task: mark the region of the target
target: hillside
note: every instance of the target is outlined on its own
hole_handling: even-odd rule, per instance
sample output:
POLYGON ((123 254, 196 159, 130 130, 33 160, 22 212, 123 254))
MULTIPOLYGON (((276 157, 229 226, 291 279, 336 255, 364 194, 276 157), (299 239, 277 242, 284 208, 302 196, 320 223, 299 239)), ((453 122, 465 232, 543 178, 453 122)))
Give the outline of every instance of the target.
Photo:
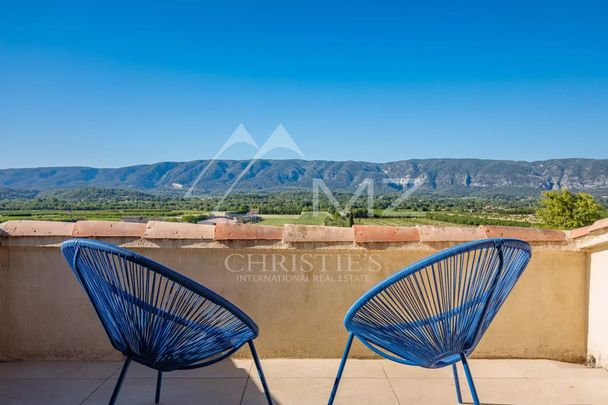
MULTIPOLYGON (((532 162, 516 161, 468 159, 413 159, 386 163, 342 161, 266 160, 257 161, 243 173, 249 161, 221 160, 213 162, 197 184, 193 195, 221 194, 230 188, 242 173, 242 177, 235 187, 234 191, 279 191, 303 189, 310 190, 313 186, 313 179, 321 179, 331 191, 353 191, 366 179, 373 181, 375 193, 399 192, 418 185, 417 193, 452 196, 467 195, 537 195, 541 191, 559 188, 588 191, 598 196, 608 195, 608 159, 560 159, 532 162)), ((210 161, 203 160, 183 163, 167 162, 112 169, 82 167, 25 168, 0 170, 0 188, 11 190, 17 195, 22 194, 24 190, 35 190, 39 191, 88 187, 129 189, 153 193, 184 193, 210 161)))

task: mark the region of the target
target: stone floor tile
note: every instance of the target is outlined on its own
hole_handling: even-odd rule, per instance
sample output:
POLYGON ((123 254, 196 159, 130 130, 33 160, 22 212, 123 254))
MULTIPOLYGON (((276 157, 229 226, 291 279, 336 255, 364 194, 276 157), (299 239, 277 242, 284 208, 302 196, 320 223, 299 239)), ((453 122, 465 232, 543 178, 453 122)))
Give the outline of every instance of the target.
POLYGON ((520 371, 523 376, 530 378, 567 378, 571 377, 578 378, 584 377, 591 378, 604 378, 608 379, 608 371, 601 368, 589 368, 584 365, 553 361, 551 360, 541 360, 515 359, 513 360, 493 360, 493 362, 499 362, 503 364, 508 364, 520 371))
MULTIPOLYGON (((524 378, 525 376, 517 366, 509 362, 502 360, 471 359, 470 359, 468 361, 473 378, 524 378)), ((457 366, 460 377, 465 377, 464 370, 460 361, 457 366)))
MULTIPOLYGON (((268 383, 274 402, 278 405, 305 405, 326 404, 333 386, 334 378, 268 378, 268 383)), ((334 404, 339 405, 367 404, 382 405, 400 405, 387 379, 371 378, 348 378, 344 377, 341 382, 334 404)), ((266 403, 259 378, 252 378, 248 383, 242 405, 265 405, 266 403)))
MULTIPOLYGON (((479 378, 474 381, 481 404, 495 405, 512 404, 533 405, 556 405, 554 397, 546 395, 538 386, 529 380, 524 378, 519 379, 515 378, 479 378)), ((461 379, 460 382, 463 400, 472 402, 472 398, 469 391, 466 379, 461 379)))
POLYGON ((120 368, 121 363, 117 362, 85 362, 81 361, 75 362, 49 361, 28 361, 26 362, 12 362, 0 363, 0 379, 62 379, 79 378, 86 379, 107 378, 120 368))
MULTIPOLYGON (((161 401, 162 405, 175 404, 228 405, 238 405, 242 397, 247 380, 243 378, 199 379, 183 379, 174 378, 163 380, 161 395, 161 401)), ((125 379, 116 404, 125 404, 134 405, 141 404, 149 405, 154 403, 156 379, 152 378, 141 378, 137 379, 125 379)), ((111 396, 116 382, 115 378, 108 380, 83 403, 88 405, 97 404, 107 404, 111 396)))
MULTIPOLYGON (((581 365, 544 360, 475 360, 470 361, 480 399, 485 405, 528 404, 542 405, 567 404, 573 405, 608 404, 608 372, 602 369, 589 369, 581 365)), ((89 404, 106 404, 111 396, 121 364, 117 362, 0 362, 0 404, 78 404, 84 401, 89 404)), ((451 367, 433 370, 408 366, 384 360, 361 360, 351 359, 347 363, 336 401, 337 405, 430 404, 455 404, 456 396, 451 367)), ((188 404, 195 403, 222 405, 251 404, 267 404, 252 360, 230 359, 203 369, 167 373, 163 381, 162 404, 188 404)), ((301 360, 272 359, 263 361, 273 399, 277 405, 326 404, 331 390, 339 363, 339 359, 301 360)), ((119 397, 119 403, 153 404, 156 379, 155 371, 133 362, 119 397)), ((463 371, 459 365, 461 387, 465 403, 472 401, 463 371)))
MULTIPOLYGON (((262 360, 262 367, 266 377, 297 377, 320 378, 335 378, 340 362, 338 359, 308 359, 304 360, 296 359, 270 359, 266 360, 262 360)), ((343 376, 348 377, 386 378, 386 375, 379 361, 375 360, 371 360, 349 359, 346 364, 343 376)), ((251 370, 251 376, 258 377, 257 370, 254 365, 251 370)))
MULTIPOLYGON (((164 373, 162 378, 178 378, 182 379, 193 378, 247 378, 250 369, 253 363, 253 360, 241 359, 227 359, 217 363, 206 367, 189 370, 178 370, 164 373)), ((138 378, 156 378, 157 374, 156 370, 150 368, 135 362, 131 362, 126 377, 127 379, 138 378)), ((113 373, 112 378, 118 378, 120 371, 120 367, 113 373)))
POLYGON ((554 398, 555 404, 608 404, 608 380, 604 378, 534 378, 529 380, 541 389, 545 397, 554 398))
POLYGON ((33 405, 52 405, 79 404, 104 383, 104 379, 41 379, 8 379, 0 380, 0 403, 4 405, 22 404, 33 405))
POLYGON ((441 378, 453 378, 451 366, 435 369, 431 369, 414 366, 410 366, 387 360, 379 360, 386 373, 389 378, 428 378, 432 379, 441 378))
MULTIPOLYGON (((267 378, 268 385, 275 405, 305 405, 326 404, 334 380, 331 378, 267 378)), ((262 386, 259 378, 255 377, 249 380, 243 397, 243 401, 241 405, 267 405, 262 386)))
POLYGON ((453 405, 457 403, 455 387, 453 379, 431 378, 390 378, 390 383, 397 397, 401 404, 432 404, 441 405, 445 404, 453 405))

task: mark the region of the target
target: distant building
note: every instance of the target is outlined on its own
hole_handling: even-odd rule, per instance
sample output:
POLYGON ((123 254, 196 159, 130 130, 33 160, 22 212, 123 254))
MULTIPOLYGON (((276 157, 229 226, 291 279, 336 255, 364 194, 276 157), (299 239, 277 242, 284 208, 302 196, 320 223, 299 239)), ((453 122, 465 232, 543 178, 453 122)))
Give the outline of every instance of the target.
POLYGON ((262 217, 258 215, 248 213, 244 215, 242 215, 237 217, 238 221, 242 223, 254 223, 262 221, 262 217))
POLYGON ((214 225, 220 223, 254 223, 262 221, 262 217, 258 215, 259 211, 258 209, 254 209, 245 214, 231 213, 225 213, 225 215, 217 215, 207 219, 197 222, 199 224, 210 224, 214 225))
POLYGON ((215 225, 221 223, 238 223, 237 219, 235 218, 221 217, 214 217, 208 219, 197 222, 199 224, 215 225))

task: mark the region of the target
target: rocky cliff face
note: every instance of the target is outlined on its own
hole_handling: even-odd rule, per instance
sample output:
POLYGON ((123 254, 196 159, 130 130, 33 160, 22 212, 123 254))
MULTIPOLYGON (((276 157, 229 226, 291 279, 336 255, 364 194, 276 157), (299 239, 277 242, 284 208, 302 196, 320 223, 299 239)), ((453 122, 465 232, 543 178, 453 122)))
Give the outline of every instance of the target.
POLYGON ((187 191, 201 173, 202 175, 194 188, 195 193, 223 193, 233 185, 235 191, 263 191, 303 189, 312 190, 314 179, 320 179, 332 191, 353 191, 363 182, 372 183, 376 194, 415 188, 420 192, 448 195, 536 194, 540 191, 563 188, 588 191, 597 195, 608 195, 608 160, 580 159, 560 159, 530 162, 469 159, 414 159, 387 163, 343 161, 263 160, 253 162, 232 160, 183 162, 169 162, 112 169, 102 169, 83 167, 67 167, 12 169, 0 170, 0 187, 18 190, 39 190, 92 187, 135 189, 150 192, 187 191))

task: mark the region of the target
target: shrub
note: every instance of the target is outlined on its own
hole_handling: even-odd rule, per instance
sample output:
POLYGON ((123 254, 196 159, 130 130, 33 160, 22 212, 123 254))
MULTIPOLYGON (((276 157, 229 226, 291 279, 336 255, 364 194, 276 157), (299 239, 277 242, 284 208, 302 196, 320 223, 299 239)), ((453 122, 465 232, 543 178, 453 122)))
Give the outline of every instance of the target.
POLYGON ((600 218, 602 207, 597 203, 592 195, 582 192, 575 194, 566 189, 544 192, 540 202, 540 208, 536 211, 536 215, 543 221, 546 226, 553 228, 570 229, 589 225, 600 218))

